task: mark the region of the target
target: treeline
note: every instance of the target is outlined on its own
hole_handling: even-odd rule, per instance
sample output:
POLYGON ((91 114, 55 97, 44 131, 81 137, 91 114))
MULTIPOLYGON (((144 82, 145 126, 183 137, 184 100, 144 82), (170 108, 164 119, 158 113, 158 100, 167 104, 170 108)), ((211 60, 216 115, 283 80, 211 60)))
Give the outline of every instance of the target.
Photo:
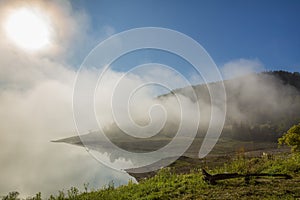
POLYGON ((287 131, 290 126, 299 122, 300 120, 300 119, 296 120, 292 120, 288 122, 284 122, 284 121, 278 124, 274 123, 260 124, 251 125, 250 123, 235 123, 229 126, 225 126, 223 130, 222 135, 223 137, 227 137, 238 140, 245 141, 258 141, 262 142, 265 141, 269 141, 276 142, 279 137, 283 135, 283 133, 287 131))
POLYGON ((277 77, 280 80, 284 82, 282 83, 293 86, 298 90, 300 91, 300 73, 298 72, 293 72, 293 73, 285 71, 280 70, 278 71, 270 71, 264 72, 261 74, 266 74, 277 77))
MULTIPOLYGON (((295 72, 293 73, 285 71, 269 71, 260 73, 251 74, 224 81, 227 97, 227 112, 225 125, 222 136, 229 137, 234 139, 250 141, 276 141, 284 132, 288 130, 291 125, 296 124, 300 122, 300 72, 295 72)), ((206 85, 198 85, 193 87, 196 93, 198 99, 193 99, 192 95, 190 95, 192 101, 198 101, 200 105, 200 111, 207 110, 207 105, 210 105, 210 99, 209 92, 206 85)), ((188 89, 183 88, 181 89, 177 89, 175 92, 189 97, 188 89)), ((206 129, 199 131, 198 135, 202 136, 206 129)), ((210 112, 205 113, 207 119, 210 119, 210 112)), ((211 83, 211 87, 221 83, 217 82, 215 83, 211 83)), ((205 124, 201 127, 208 127, 205 124)))

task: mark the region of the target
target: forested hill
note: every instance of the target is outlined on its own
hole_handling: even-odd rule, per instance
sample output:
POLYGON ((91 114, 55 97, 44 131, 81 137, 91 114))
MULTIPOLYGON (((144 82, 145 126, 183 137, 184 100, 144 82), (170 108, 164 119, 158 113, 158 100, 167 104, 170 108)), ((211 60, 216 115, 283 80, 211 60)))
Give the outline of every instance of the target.
MULTIPOLYGON (((297 72, 293 73, 281 71, 275 71, 273 72, 265 72, 256 74, 252 74, 221 82, 209 83, 212 88, 219 84, 224 84, 226 90, 227 100, 227 108, 225 124, 221 136, 226 141, 242 141, 271 142, 276 145, 277 139, 293 125, 300 123, 300 73, 297 72)), ((160 132, 151 138, 134 138, 126 134, 115 124, 106 127, 105 134, 111 141, 125 149, 138 152, 143 151, 151 151, 160 148, 169 143, 176 133, 178 129, 178 123, 171 120, 166 121, 166 124, 160 132)), ((201 114, 201 119, 196 141, 190 148, 198 151, 203 137, 207 133, 207 128, 210 122, 210 109, 211 111, 210 96, 207 87, 207 85, 199 85, 193 86, 198 99, 193 99, 190 88, 186 88, 176 89, 171 93, 158 97, 163 103, 168 101, 171 96, 175 94, 180 94, 191 99, 190 103, 198 102, 201 114)), ((58 140, 55 142, 63 142, 80 145, 82 146, 82 139, 94 146, 95 137, 99 139, 99 135, 96 131, 85 135, 80 138, 77 136, 58 140)), ((167 116, 172 118, 172 115, 167 116)))
POLYGON ((294 87, 299 91, 300 91, 300 73, 298 72, 291 73, 291 72, 284 71, 280 70, 281 71, 275 71, 263 72, 263 74, 266 74, 277 77, 277 78, 283 82, 283 84, 290 85, 294 87))
MULTIPOLYGON (((257 141, 264 140, 274 141, 280 136, 292 125, 300 122, 300 72, 294 72, 294 73, 283 71, 269 71, 265 72, 247 75, 232 79, 223 81, 226 90, 227 100, 227 110, 226 121, 222 136, 240 140, 253 140, 257 141)), ((199 102, 201 111, 205 115, 207 119, 210 119, 209 104, 210 106, 210 96, 206 85, 202 85, 192 86, 196 92, 197 98, 196 100, 199 102)), ((176 93, 190 97, 193 101, 192 96, 186 88, 182 88, 174 91, 176 93)), ((199 135, 206 132, 207 124, 203 123, 199 131, 199 135)), ((215 83, 210 83, 211 88, 215 85, 223 83, 221 82, 217 82, 215 83)), ((163 97, 171 95, 172 94, 168 94, 163 97)))

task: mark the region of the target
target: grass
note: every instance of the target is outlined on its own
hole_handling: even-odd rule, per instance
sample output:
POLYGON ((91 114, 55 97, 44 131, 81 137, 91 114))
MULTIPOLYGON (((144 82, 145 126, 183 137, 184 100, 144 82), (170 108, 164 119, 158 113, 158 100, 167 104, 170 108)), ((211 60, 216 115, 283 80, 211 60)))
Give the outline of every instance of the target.
MULTIPOLYGON (((208 170, 210 174, 237 172, 242 174, 247 173, 285 173, 293 176, 293 179, 288 180, 271 178, 253 179, 247 185, 243 179, 233 179, 220 181, 215 185, 211 185, 203 181, 200 169, 193 169, 190 173, 184 174, 174 174, 172 168, 166 168, 159 171, 157 175, 153 177, 136 184, 131 181, 126 185, 115 188, 113 182, 100 189, 89 191, 85 185, 85 191, 81 192, 77 189, 73 187, 65 193, 61 191, 56 195, 50 197, 51 200, 62 200, 66 199, 73 200, 107 200, 118 199, 122 200, 129 199, 155 200, 162 199, 295 199, 300 198, 300 154, 280 154, 272 156, 265 154, 262 157, 250 158, 239 156, 222 166, 208 170)), ((36 196, 28 199, 37 200, 42 198, 39 192, 36 196)), ((11 199, 8 194, 5 200, 11 199)))

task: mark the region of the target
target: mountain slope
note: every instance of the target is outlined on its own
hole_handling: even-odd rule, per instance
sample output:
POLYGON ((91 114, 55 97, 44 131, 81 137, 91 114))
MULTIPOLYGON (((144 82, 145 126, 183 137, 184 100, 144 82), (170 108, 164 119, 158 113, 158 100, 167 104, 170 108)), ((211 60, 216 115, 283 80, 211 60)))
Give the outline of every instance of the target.
MULTIPOLYGON (((262 149, 263 145, 267 148, 272 148, 276 147, 277 138, 292 125, 300 122, 300 73, 293 73, 281 71, 267 72, 240 77, 222 82, 210 83, 211 88, 224 83, 227 95, 227 109, 226 122, 219 143, 215 146, 215 151, 224 153, 233 152, 242 147, 248 150, 262 149), (265 145, 268 141, 270 144, 265 145)), ((115 123, 105 128, 105 134, 113 143, 126 150, 134 152, 151 152, 164 146, 171 141, 178 128, 178 124, 170 121, 165 126, 161 132, 151 138, 139 138, 131 137, 118 128, 115 123)), ((197 99, 193 98, 190 90, 183 88, 175 90, 171 93, 157 97, 159 100, 163 101, 177 94, 183 95, 188 98, 193 102, 198 102, 203 116, 200 123, 197 137, 187 152, 187 156, 196 157, 206 132, 209 123, 210 115, 210 98, 208 89, 206 85, 198 85, 193 87, 196 92, 197 99)), ((77 136, 56 141, 83 146, 82 141, 91 149, 99 151, 107 151, 107 145, 104 139, 96 131, 80 137, 77 136), (94 141, 101 141, 100 144, 94 141)))

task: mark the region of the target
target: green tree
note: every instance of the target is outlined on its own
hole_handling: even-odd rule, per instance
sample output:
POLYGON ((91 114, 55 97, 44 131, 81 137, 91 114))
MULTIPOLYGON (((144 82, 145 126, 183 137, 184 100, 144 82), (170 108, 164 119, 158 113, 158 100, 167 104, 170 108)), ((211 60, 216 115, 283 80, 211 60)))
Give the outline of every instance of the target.
POLYGON ((278 139, 278 144, 281 145, 285 144, 286 145, 291 147, 291 151, 294 152, 299 152, 300 150, 300 123, 297 125, 295 125, 290 128, 283 136, 278 139))

